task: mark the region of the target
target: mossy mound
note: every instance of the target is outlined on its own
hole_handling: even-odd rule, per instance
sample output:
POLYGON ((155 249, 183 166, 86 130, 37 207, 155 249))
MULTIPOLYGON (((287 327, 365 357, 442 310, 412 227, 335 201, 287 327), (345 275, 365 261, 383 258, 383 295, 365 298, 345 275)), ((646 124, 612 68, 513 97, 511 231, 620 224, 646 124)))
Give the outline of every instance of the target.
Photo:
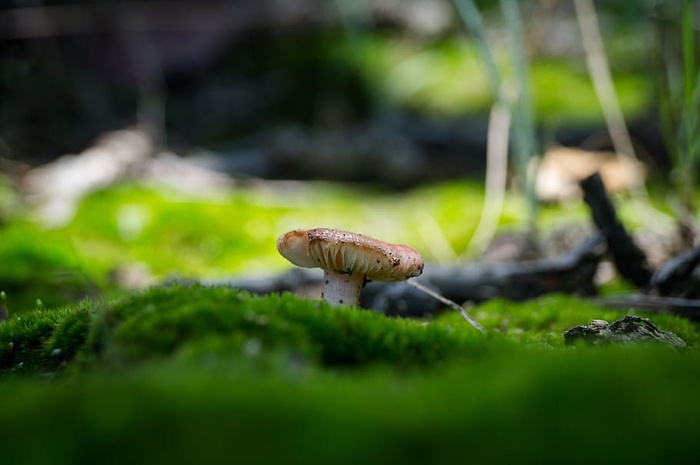
MULTIPOLYGON (((410 368, 433 367, 448 362, 479 357, 486 352, 518 351, 525 347, 563 348, 563 331, 594 319, 614 320, 620 314, 571 297, 554 295, 519 304, 502 300, 493 300, 474 309, 475 315, 489 330, 487 335, 477 332, 455 312, 446 314, 433 322, 388 318, 367 310, 330 306, 324 302, 304 300, 291 295, 254 296, 227 286, 176 286, 156 287, 109 302, 85 300, 78 305, 55 310, 40 310, 15 316, 0 326, 0 376, 53 375, 66 368, 73 370, 116 369, 122 371, 153 360, 198 360, 212 356, 264 360, 286 357, 318 368, 365 368, 376 365, 410 368)), ((654 315, 654 321, 683 338, 693 348, 700 339, 696 325, 684 319, 667 315, 654 315)))
POLYGON ((679 352, 660 345, 564 348, 560 329, 595 318, 610 318, 618 315, 566 296, 553 296, 522 304, 494 301, 474 309, 474 314, 489 330, 488 336, 477 332, 456 314, 447 314, 430 323, 389 318, 364 310, 334 307, 290 296, 253 296, 227 287, 161 286, 108 303, 84 302, 74 307, 18 315, 0 326, 0 451, 3 463, 83 463, 180 462, 213 463, 242 461, 274 464, 282 460, 307 463, 439 463, 469 460, 478 463, 598 462, 603 461, 697 463, 700 455, 695 443, 700 404, 694 399, 700 384, 697 327, 691 322, 668 316, 654 318, 659 325, 684 337, 691 347, 679 352))
POLYGON ((291 295, 258 297, 227 287, 193 286, 158 287, 108 304, 100 305, 87 301, 78 306, 55 311, 39 311, 19 316, 0 327, 0 370, 5 373, 50 373, 65 366, 86 367, 131 367, 155 358, 181 357, 194 358, 210 354, 237 356, 252 356, 259 359, 285 354, 302 359, 307 363, 324 367, 354 367, 387 364, 407 367, 436 365, 445 360, 469 355, 483 349, 487 339, 461 322, 459 331, 450 324, 425 324, 418 321, 389 319, 369 311, 350 308, 333 308, 325 303, 302 300, 291 295))

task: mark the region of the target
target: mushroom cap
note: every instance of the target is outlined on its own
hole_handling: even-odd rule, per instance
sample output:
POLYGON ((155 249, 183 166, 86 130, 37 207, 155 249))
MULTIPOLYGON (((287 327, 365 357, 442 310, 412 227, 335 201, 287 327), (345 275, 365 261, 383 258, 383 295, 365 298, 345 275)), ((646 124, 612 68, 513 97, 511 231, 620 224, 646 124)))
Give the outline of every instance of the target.
POLYGON ((388 281, 398 281, 421 275, 424 265, 422 257, 416 250, 405 245, 394 245, 364 235, 333 229, 318 228, 307 230, 294 230, 283 235, 278 239, 277 246, 279 253, 297 266, 308 268, 316 267, 342 274, 364 274, 369 280, 388 281))

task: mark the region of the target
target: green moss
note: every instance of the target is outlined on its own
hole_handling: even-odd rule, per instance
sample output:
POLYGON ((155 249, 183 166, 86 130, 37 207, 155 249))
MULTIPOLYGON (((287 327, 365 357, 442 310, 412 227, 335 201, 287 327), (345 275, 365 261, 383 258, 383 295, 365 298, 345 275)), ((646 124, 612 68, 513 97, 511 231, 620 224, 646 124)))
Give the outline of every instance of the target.
MULTIPOLYGON (((361 231, 395 242, 414 242, 419 236, 416 231, 421 218, 416 215, 417 205, 423 205, 427 211, 448 209, 457 206, 463 211, 470 209, 466 205, 479 205, 484 194, 476 183, 459 182, 434 188, 419 189, 406 193, 369 192, 347 187, 318 184, 296 189, 241 189, 208 197, 174 192, 162 186, 146 185, 122 185, 92 194, 83 201, 74 220, 60 231, 52 233, 56 239, 81 244, 76 252, 82 262, 90 263, 93 272, 103 274, 120 265, 144 262, 156 277, 171 274, 201 277, 221 276, 239 273, 267 272, 287 266, 287 262, 279 256, 275 248, 276 239, 282 233, 294 228, 329 226, 361 231), (462 195, 447 204, 449 193, 462 195), (416 226, 406 228, 407 222, 416 226)), ((453 220, 459 211, 448 216, 438 213, 440 223, 453 220)))
POLYGON ((523 304, 494 300, 471 311, 489 330, 488 337, 478 333, 455 313, 447 313, 432 323, 389 318, 367 311, 300 299, 291 295, 258 297, 224 287, 158 287, 98 306, 87 301, 77 306, 16 316, 0 326, 0 412, 0 448, 4 462, 125 463, 135 460, 217 462, 244 459, 258 463, 278 463, 281 457, 303 457, 305 463, 453 462, 468 457, 477 463, 540 463, 569 457, 586 464, 604 457, 612 461, 655 461, 672 457, 674 462, 691 463, 699 457, 693 439, 700 405, 692 400, 700 385, 697 325, 677 317, 655 315, 655 323, 686 338, 692 347, 680 352, 660 346, 563 347, 561 331, 594 318, 617 318, 618 314, 570 297, 556 295, 523 304), (37 383, 35 375, 50 375, 51 383, 37 383), (628 446, 644 440, 644 448, 628 446))
POLYGON ((369 311, 343 307, 333 308, 322 302, 302 300, 290 295, 261 297, 251 296, 226 287, 206 287, 194 286, 185 288, 154 288, 146 293, 114 305, 106 313, 107 329, 103 344, 107 357, 118 357, 121 363, 133 363, 144 359, 177 353, 186 343, 188 352, 196 349, 193 345, 200 341, 218 349, 233 350, 236 355, 243 353, 270 354, 280 350, 300 356, 312 363, 328 367, 386 364, 411 366, 436 364, 446 359, 466 354, 472 346, 477 347, 483 343, 469 330, 458 332, 441 325, 424 326, 418 321, 392 320, 369 311))
POLYGON ((218 354, 276 356, 281 352, 298 356, 312 364, 327 367, 367 366, 378 364, 412 367, 438 364, 447 359, 469 355, 472 350, 481 351, 486 341, 463 323, 459 332, 450 325, 424 325, 417 321, 388 319, 372 312, 350 308, 331 308, 326 303, 302 300, 290 295, 261 297, 251 296, 230 287, 182 287, 154 288, 110 304, 96 312, 93 305, 85 304, 76 308, 53 311, 42 311, 16 317, 0 328, 0 370, 6 373, 34 373, 54 370, 60 362, 69 361, 80 351, 79 361, 89 366, 130 367, 154 358, 176 357, 183 350, 189 358, 212 351, 218 354))
POLYGON ((494 354, 482 359, 421 373, 399 374, 380 371, 349 375, 308 374, 304 376, 241 377, 231 372, 195 369, 177 370, 151 365, 124 377, 90 376, 77 382, 55 383, 50 386, 23 383, 0 387, 0 408, 4 415, 0 427, 0 443, 4 461, 36 463, 128 463, 135 461, 218 463, 241 460, 254 463, 275 463, 292 458, 308 463, 421 463, 445 463, 468 459, 477 463, 555 463, 565 459, 581 463, 614 462, 654 462, 694 463, 699 459, 694 429, 700 405, 692 400, 700 384, 700 372, 689 368, 698 364, 697 354, 680 355, 669 351, 619 349, 555 352, 529 351, 517 357, 494 354))
MULTIPOLYGON (((59 367, 71 366, 83 370, 102 369, 129 370, 156 359, 176 363, 229 358, 267 364, 276 369, 280 360, 321 368, 365 368, 380 364, 411 369, 477 358, 486 353, 515 350, 518 346, 563 348, 563 331, 575 325, 587 324, 592 319, 615 320, 620 314, 567 296, 551 296, 519 304, 496 299, 472 310, 474 315, 490 332, 484 337, 451 311, 429 325, 417 320, 391 319, 369 311, 345 307, 332 308, 325 303, 300 299, 291 295, 253 296, 228 287, 197 287, 158 287, 97 307, 89 302, 71 308, 40 311, 16 317, 0 327, 0 371, 11 375, 52 373, 59 367)), ((694 347, 699 339, 696 325, 678 317, 655 315, 653 320, 664 329, 675 332, 694 347)))
POLYGON ((89 302, 71 308, 37 311, 12 318, 8 321, 0 324, 0 373, 11 375, 29 373, 53 374, 66 363, 71 361, 77 352, 84 344, 89 328, 89 324, 93 308, 89 302))
MULTIPOLYGON (((606 309, 581 299, 567 295, 553 294, 517 304, 506 300, 498 299, 486 302, 473 310, 473 315, 489 329, 505 336, 510 340, 530 344, 542 344, 549 347, 564 348, 563 332, 575 326, 589 324, 592 319, 600 319, 612 322, 626 314, 618 310, 606 309)), ((697 324, 684 318, 666 314, 656 314, 641 312, 633 312, 628 313, 649 318, 665 330, 676 333, 691 346, 696 346, 700 341, 697 324)), ((458 315, 448 314, 444 318, 455 323, 459 319, 458 315)))

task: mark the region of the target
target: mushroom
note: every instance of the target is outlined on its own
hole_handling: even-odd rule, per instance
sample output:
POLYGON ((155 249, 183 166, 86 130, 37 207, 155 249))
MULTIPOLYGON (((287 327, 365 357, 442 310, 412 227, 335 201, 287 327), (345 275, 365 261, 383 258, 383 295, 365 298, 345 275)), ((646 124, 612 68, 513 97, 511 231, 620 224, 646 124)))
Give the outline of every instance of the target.
POLYGON ((357 306, 361 289, 367 280, 388 281, 399 281, 421 275, 424 266, 422 257, 417 251, 405 245, 393 245, 364 235, 333 229, 317 228, 308 230, 296 230, 288 232, 280 237, 276 243, 279 253, 295 265, 306 268, 322 268, 325 274, 323 296, 326 301, 334 305, 342 305, 357 306))

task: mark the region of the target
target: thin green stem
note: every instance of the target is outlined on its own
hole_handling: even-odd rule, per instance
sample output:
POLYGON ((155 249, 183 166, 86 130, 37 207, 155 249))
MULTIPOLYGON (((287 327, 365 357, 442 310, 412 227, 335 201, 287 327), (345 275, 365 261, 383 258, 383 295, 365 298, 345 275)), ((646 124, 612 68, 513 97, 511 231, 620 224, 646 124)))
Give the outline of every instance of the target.
POLYGON ((516 167, 523 186, 523 191, 528 201, 529 208, 528 217, 528 227, 533 232, 535 228, 538 206, 535 190, 535 180, 530 169, 530 161, 537 152, 533 116, 529 74, 525 56, 523 25, 516 0, 502 0, 501 5, 509 38, 509 46, 515 69, 516 92, 515 99, 508 93, 495 59, 495 55, 488 43, 481 16, 472 0, 454 0, 458 11, 466 27, 473 36, 484 64, 487 77, 495 96, 496 106, 508 108, 513 117, 513 137, 517 163, 516 167))
POLYGON ((482 59, 484 64, 488 80, 496 99, 500 103, 505 103, 505 97, 502 86, 502 79, 496 63, 495 56, 488 43, 480 13, 472 0, 455 0, 455 4, 460 15, 467 28, 475 38, 482 59))
POLYGON ((534 231, 538 208, 535 186, 535 175, 530 172, 530 163, 532 159, 538 152, 534 123, 530 76, 524 47, 525 39, 521 17, 517 1, 513 0, 501 0, 501 9, 504 16, 509 42, 510 53, 514 66, 516 89, 517 93, 516 100, 513 110, 513 128, 518 169, 519 174, 522 179, 524 192, 528 201, 530 230, 534 231))
POLYGON ((693 96, 693 92, 695 85, 696 68, 695 43, 694 25, 695 13, 694 0, 684 0, 682 15, 682 42, 684 73, 684 101, 686 105, 692 104, 693 96))
POLYGON ((677 171, 679 196, 684 208, 690 213, 694 213, 695 207, 695 185, 697 178, 696 172, 700 158, 700 112, 698 105, 700 90, 700 70, 697 65, 696 58, 696 36, 694 28, 695 14, 695 0, 684 0, 683 4, 681 22, 683 69, 683 99, 678 137, 679 141, 677 171))

